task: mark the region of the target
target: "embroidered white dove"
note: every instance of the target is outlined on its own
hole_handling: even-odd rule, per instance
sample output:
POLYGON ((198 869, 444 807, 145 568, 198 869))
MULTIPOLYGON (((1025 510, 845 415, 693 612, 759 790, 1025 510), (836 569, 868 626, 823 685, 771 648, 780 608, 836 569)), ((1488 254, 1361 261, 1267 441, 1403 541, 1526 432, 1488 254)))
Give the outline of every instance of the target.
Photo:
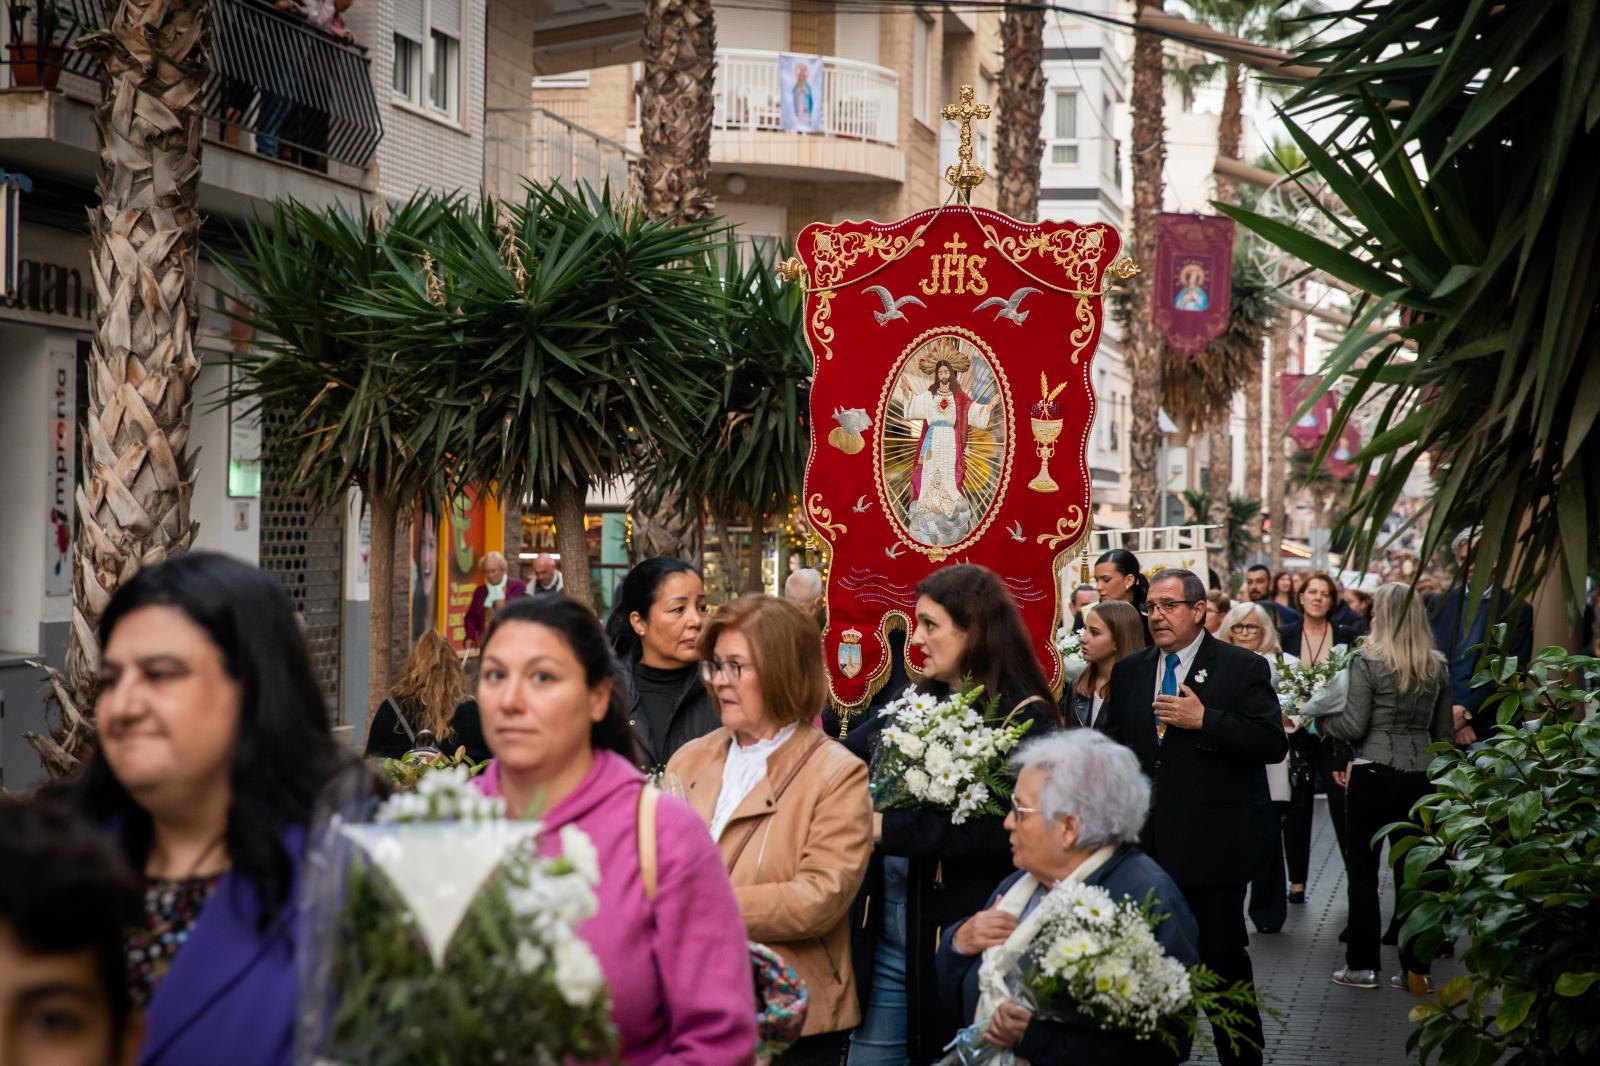
POLYGON ((1020 306, 1027 296, 1042 291, 1029 287, 1023 287, 1016 290, 1008 300, 993 296, 974 307, 974 314, 994 306, 1001 308, 996 314, 996 319, 1007 318, 1021 325, 1030 312, 1020 311, 1020 306))
POLYGON ((866 293, 876 294, 882 303, 884 310, 872 312, 880 326, 892 320, 907 318, 900 308, 911 303, 919 307, 927 307, 920 299, 912 294, 895 300, 884 286, 873 286, 865 289, 866 293))

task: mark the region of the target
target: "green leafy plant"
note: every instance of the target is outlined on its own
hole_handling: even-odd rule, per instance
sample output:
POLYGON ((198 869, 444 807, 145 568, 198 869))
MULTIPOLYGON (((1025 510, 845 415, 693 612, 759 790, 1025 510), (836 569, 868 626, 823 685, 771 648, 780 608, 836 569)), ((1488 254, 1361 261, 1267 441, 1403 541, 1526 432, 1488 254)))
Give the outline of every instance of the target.
POLYGON ((464 746, 449 754, 428 755, 417 753, 410 753, 399 758, 382 759, 378 766, 378 772, 396 793, 415 791, 424 776, 433 772, 465 767, 469 778, 481 774, 488 764, 487 760, 482 762, 475 762, 467 754, 464 746))
POLYGON ((1600 677, 1600 659, 1573 656, 1558 648, 1547 648, 1520 669, 1516 659, 1492 655, 1474 680, 1501 682, 1495 701, 1500 724, 1486 743, 1463 751, 1443 744, 1430 770, 1435 790, 1412 811, 1418 834, 1398 844, 1412 901, 1400 934, 1422 958, 1433 957, 1443 943, 1471 938, 1461 960, 1467 971, 1410 1013, 1417 1026, 1406 1045, 1426 1064, 1435 1057, 1440 1066, 1482 1066, 1503 1061, 1518 1066, 1542 1066, 1595 1061, 1600 1047, 1600 898, 1600 693, 1590 688, 1600 677))
POLYGON ((1326 440, 1334 442, 1357 407, 1369 403, 1379 411, 1357 483, 1373 482, 1350 505, 1354 553, 1363 561, 1382 545, 1382 528, 1415 465, 1429 457, 1437 482, 1421 555, 1426 558, 1462 528, 1482 527, 1474 551, 1473 590, 1506 587, 1514 598, 1526 600, 1548 573, 1559 576, 1573 603, 1580 602, 1586 578, 1600 569, 1600 484, 1596 484, 1597 417, 1600 413, 1600 319, 1594 312, 1600 287, 1600 69, 1592 45, 1600 16, 1595 4, 1553 0, 1506 4, 1446 0, 1358 0, 1325 15, 1296 61, 1320 70, 1287 105, 1290 113, 1329 121, 1315 133, 1286 115, 1286 125, 1310 167, 1300 177, 1347 240, 1333 244, 1263 215, 1222 204, 1217 207, 1271 242, 1362 294, 1350 332, 1330 357, 1324 390, 1344 378, 1350 385, 1326 440))

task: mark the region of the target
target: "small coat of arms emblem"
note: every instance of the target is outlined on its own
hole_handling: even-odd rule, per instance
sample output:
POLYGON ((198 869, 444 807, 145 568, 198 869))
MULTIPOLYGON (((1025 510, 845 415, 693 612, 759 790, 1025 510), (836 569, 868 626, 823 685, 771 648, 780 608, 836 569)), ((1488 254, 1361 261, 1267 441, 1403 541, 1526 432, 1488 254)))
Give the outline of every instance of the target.
POLYGON ((837 661, 840 672, 847 678, 854 678, 860 673, 863 664, 861 643, 862 635, 858 629, 851 628, 841 634, 841 641, 837 650, 837 661))

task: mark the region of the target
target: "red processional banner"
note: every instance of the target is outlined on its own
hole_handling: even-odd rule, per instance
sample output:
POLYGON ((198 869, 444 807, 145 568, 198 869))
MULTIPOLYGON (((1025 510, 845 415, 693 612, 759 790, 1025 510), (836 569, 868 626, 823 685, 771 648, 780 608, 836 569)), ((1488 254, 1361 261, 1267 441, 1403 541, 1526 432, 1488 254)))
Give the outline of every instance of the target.
MULTIPOLYGON (((1112 227, 1062 222, 1023 224, 991 211, 956 205, 922 212, 896 222, 813 223, 800 233, 797 250, 808 275, 805 329, 816 371, 810 399, 813 434, 802 502, 812 530, 831 547, 825 642, 832 698, 843 707, 861 706, 882 685, 890 670, 888 630, 898 625, 914 630, 915 585, 939 566, 971 562, 995 570, 1017 602, 1051 682, 1058 685, 1062 667, 1052 639, 1060 621, 1058 574, 1090 528, 1090 485, 1085 452, 1095 409, 1090 370, 1102 328, 1102 293, 1121 241, 1112 227)), ((922 658, 911 648, 908 666, 915 673, 922 658)))
POLYGON ((1151 288, 1154 323, 1172 350, 1184 356, 1194 356, 1228 328, 1231 300, 1231 270, 1235 223, 1229 218, 1191 214, 1161 213, 1157 223, 1157 261, 1151 288))
MULTIPOLYGON (((1330 391, 1322 395, 1302 414, 1296 416, 1305 402, 1322 382, 1321 375, 1283 374, 1281 380, 1282 402, 1288 434, 1297 446, 1313 453, 1321 448, 1332 427, 1340 402, 1338 395, 1330 391)), ((1348 421, 1340 432, 1338 439, 1325 456, 1323 466, 1334 478, 1342 480, 1354 476, 1358 465, 1354 458, 1362 445, 1359 428, 1348 421)))

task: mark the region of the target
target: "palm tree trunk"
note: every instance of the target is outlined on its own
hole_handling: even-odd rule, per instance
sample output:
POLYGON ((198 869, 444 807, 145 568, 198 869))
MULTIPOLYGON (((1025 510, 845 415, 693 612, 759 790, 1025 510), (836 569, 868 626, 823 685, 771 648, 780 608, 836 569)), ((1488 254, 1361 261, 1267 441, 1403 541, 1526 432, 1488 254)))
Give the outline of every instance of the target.
POLYGON ((1231 512, 1228 502, 1232 477, 1231 396, 1220 407, 1214 410, 1209 436, 1208 486, 1210 494, 1208 522, 1220 527, 1220 533, 1213 534, 1213 540, 1220 543, 1219 547, 1209 553, 1209 563, 1224 588, 1228 587, 1230 572, 1227 549, 1231 512))
POLYGON ((757 508, 752 510, 750 553, 747 562, 745 585, 745 593, 761 593, 767 591, 764 585, 763 566, 765 555, 766 517, 757 508))
POLYGON ((732 514, 724 510, 718 509, 712 512, 721 551, 721 572, 725 575, 730 593, 736 592, 742 579, 738 576, 746 569, 741 566, 738 548, 733 533, 734 520, 732 514))
MULTIPOLYGON (((1160 522, 1158 464, 1161 439, 1158 420, 1161 390, 1161 342, 1152 319, 1152 282, 1156 256, 1156 215, 1161 211, 1165 154, 1163 114, 1163 44, 1160 36, 1139 30, 1135 40, 1133 62, 1131 154, 1133 179, 1133 256, 1143 270, 1129 282, 1130 319, 1128 357, 1132 388, 1130 399, 1130 524, 1137 527, 1160 522)), ((1161 11, 1163 0, 1138 0, 1136 14, 1146 9, 1161 11)))
POLYGON ((396 535, 400 509, 396 497, 388 492, 368 492, 365 498, 370 509, 371 541, 369 563, 369 645, 367 722, 369 726, 378 704, 391 692, 394 679, 395 609, 396 535))
POLYGON ((1286 365, 1290 340, 1288 323, 1284 321, 1274 333, 1270 343, 1268 367, 1268 385, 1264 399, 1268 406, 1267 455, 1267 510, 1270 522, 1269 565, 1275 573, 1281 566, 1283 541, 1286 519, 1285 490, 1285 421, 1281 385, 1286 365))
POLYGON ((995 157, 999 211, 1021 221, 1031 222, 1037 219, 1038 197, 1043 141, 1041 134, 1046 82, 1042 71, 1045 12, 1041 7, 1009 7, 1001 26, 1003 63, 999 96, 999 110, 995 157))
MULTIPOLYGON (((1241 158, 1242 124, 1242 80, 1241 69, 1238 64, 1228 64, 1226 68, 1224 93, 1218 131, 1218 156, 1236 159, 1241 158)), ((1237 184, 1231 179, 1218 175, 1216 179, 1216 198, 1220 201, 1233 204, 1238 202, 1237 184)))
POLYGON ((667 496, 653 513, 635 508, 633 515, 632 557, 637 561, 663 556, 671 556, 696 561, 699 555, 697 529, 694 516, 675 492, 667 496))
POLYGON ((711 0, 646 0, 644 7, 643 73, 639 87, 642 184, 647 212, 656 219, 677 214, 692 221, 710 215, 715 203, 709 188, 711 126, 713 121, 716 36, 711 0))
MULTIPOLYGON (((77 704, 64 706, 60 753, 74 763, 93 727, 81 711, 91 710, 98 670, 97 624, 113 592, 143 567, 189 549, 195 531, 188 514, 196 471, 187 450, 194 382, 201 366, 193 344, 198 317, 199 183, 203 121, 200 93, 208 75, 210 19, 206 0, 121 0, 111 5, 107 30, 83 36, 81 46, 105 64, 105 88, 94 115, 100 151, 96 190, 101 204, 90 213, 91 262, 99 303, 88 369, 89 402, 73 555, 74 600, 64 684, 54 689, 77 704)), ((60 768, 59 755, 46 768, 60 768)))
MULTIPOLYGON (((1259 361, 1245 386, 1245 479, 1244 496, 1259 501, 1263 501, 1263 436, 1262 432, 1264 368, 1259 361)), ((1252 536, 1251 541, 1253 551, 1259 546, 1261 527, 1261 511, 1251 522, 1252 536)))
POLYGON ((572 482, 562 481, 557 484, 550 499, 555 526, 555 534, 565 592, 574 599, 593 606, 593 596, 585 521, 586 487, 572 482))

